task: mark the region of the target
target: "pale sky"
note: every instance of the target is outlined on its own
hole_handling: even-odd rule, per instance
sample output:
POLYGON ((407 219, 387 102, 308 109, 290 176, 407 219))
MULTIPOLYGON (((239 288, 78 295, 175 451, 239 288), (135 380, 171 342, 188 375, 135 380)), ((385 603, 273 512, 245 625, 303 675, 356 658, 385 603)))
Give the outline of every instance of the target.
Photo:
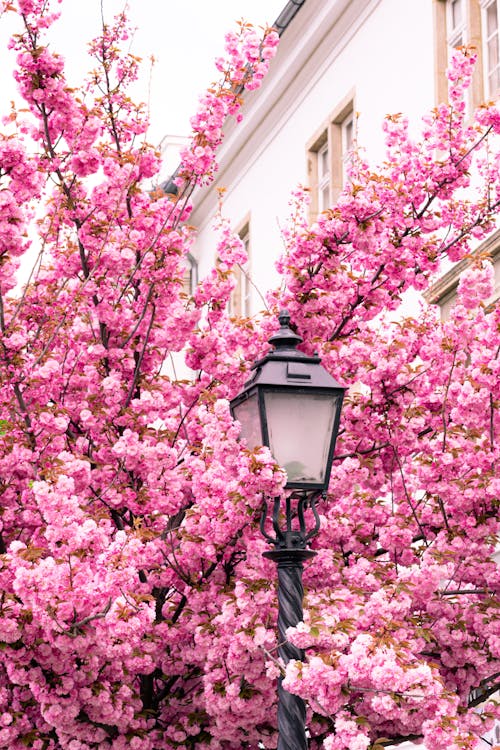
MULTIPOLYGON (((212 60, 223 52, 224 32, 235 27, 236 21, 241 19, 260 25, 272 24, 286 4, 286 0, 128 0, 129 18, 137 29, 132 45, 133 53, 143 58, 140 81, 133 98, 149 102, 151 115, 150 142, 158 144, 164 135, 184 135, 189 133, 189 118, 196 110, 198 95, 218 76, 212 60), (153 55, 156 61, 151 75, 149 59, 153 55)), ((77 84, 91 63, 86 50, 86 42, 96 35, 100 26, 101 0, 63 0, 61 5, 62 15, 51 33, 55 47, 67 59, 67 72, 70 85, 77 84)), ((12 14, 4 14, 0 19, 0 114, 5 114, 8 101, 15 96, 15 84, 11 82, 12 54, 6 50, 7 40, 18 24, 12 14)), ((124 7, 124 0, 102 0, 106 21, 124 7)))

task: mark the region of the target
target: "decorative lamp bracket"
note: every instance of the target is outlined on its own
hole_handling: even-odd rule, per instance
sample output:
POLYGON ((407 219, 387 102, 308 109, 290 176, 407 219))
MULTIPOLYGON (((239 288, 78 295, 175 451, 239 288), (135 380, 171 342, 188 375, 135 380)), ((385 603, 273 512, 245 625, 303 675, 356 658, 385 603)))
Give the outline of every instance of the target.
POLYGON ((260 525, 261 531, 266 540, 274 546, 274 550, 263 554, 275 560, 277 552, 284 552, 293 553, 297 552, 306 553, 300 555, 303 559, 313 556, 314 552, 307 549, 309 541, 318 533, 320 526, 320 520, 316 505, 318 499, 326 494, 322 491, 313 493, 299 492, 293 492, 288 494, 285 499, 285 510, 284 517, 281 511, 282 503, 279 497, 274 499, 271 519, 275 537, 270 535, 265 528, 269 513, 268 504, 264 498, 260 525), (306 528, 305 512, 310 507, 314 518, 314 527, 308 531, 306 528))

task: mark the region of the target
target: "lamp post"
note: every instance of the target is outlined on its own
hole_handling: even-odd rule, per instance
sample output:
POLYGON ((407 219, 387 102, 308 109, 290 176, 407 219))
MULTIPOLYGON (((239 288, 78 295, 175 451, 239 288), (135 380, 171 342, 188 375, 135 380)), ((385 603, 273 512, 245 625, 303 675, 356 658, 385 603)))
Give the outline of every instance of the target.
MULTIPOLYGON (((280 498, 274 500, 272 514, 273 537, 264 530, 269 507, 265 501, 260 530, 274 548, 263 555, 277 562, 278 583, 278 653, 285 664, 292 660, 302 660, 305 652, 286 641, 286 629, 297 625, 303 618, 303 589, 302 582, 303 562, 317 554, 307 546, 309 541, 319 530, 319 518, 315 503, 328 487, 343 398, 345 391, 321 365, 319 357, 306 355, 295 348, 303 340, 290 327, 290 317, 285 310, 279 314, 280 330, 268 341, 274 348, 253 366, 253 374, 242 390, 231 402, 232 415, 241 423, 241 435, 250 450, 259 445, 267 445, 277 462, 287 473, 285 508, 281 507, 280 498), (306 511, 309 507, 315 520, 313 528, 306 529, 306 511)), ((284 689, 281 676, 278 680, 278 750, 306 750, 307 744, 305 721, 306 710, 304 700, 284 689)))

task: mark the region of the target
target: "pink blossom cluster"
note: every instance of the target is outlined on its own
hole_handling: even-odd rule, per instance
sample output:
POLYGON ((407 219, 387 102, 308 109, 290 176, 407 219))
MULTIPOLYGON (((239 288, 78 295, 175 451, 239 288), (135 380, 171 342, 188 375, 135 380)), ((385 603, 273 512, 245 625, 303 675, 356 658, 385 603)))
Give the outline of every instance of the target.
POLYGON ((41 188, 41 180, 38 172, 36 160, 30 161, 27 157, 23 143, 15 137, 8 137, 2 134, 0 138, 0 177, 2 188, 0 192, 0 290, 3 295, 15 285, 14 279, 19 263, 19 258, 29 247, 29 241, 26 237, 26 229, 30 216, 27 206, 30 201, 39 197, 41 188))
POLYGON ((271 309, 287 304, 309 351, 318 349, 332 374, 352 385, 345 405, 328 497, 320 502, 321 531, 313 544, 318 555, 305 567, 305 620, 286 633, 290 641, 306 650, 305 660, 282 665, 277 658, 275 564, 261 555, 269 547, 258 529, 263 498, 283 498, 284 475, 266 447, 250 451, 240 445, 228 401, 240 388, 276 326, 274 315, 263 314, 260 321, 228 315, 234 268, 245 264, 244 248, 227 221, 219 217, 217 262, 191 295, 184 287, 185 262, 194 240, 187 201, 194 185, 212 179, 224 118, 240 109, 243 89, 257 86, 276 48, 276 32, 266 30, 262 41, 248 25, 227 36, 226 62, 217 62, 224 81, 201 102, 177 200, 145 187, 158 168, 157 154, 143 139, 147 121, 126 90, 138 75, 137 59, 119 50, 131 32, 122 14, 89 46, 95 67, 80 93, 67 86, 63 61, 44 40, 55 17, 45 0, 18 0, 17 13, 24 30, 13 40, 18 56, 17 80, 29 110, 11 121, 18 134, 0 139, 0 588, 0 746, 18 750, 235 750, 277 747, 275 677, 284 670, 286 687, 307 699, 311 750, 368 750, 381 736, 395 742, 412 735, 431 748, 474 748, 499 712, 493 700, 500 659, 497 562, 500 369, 498 308, 492 303, 493 271, 489 258, 477 257, 460 280, 455 308, 444 324, 424 302, 419 318, 390 318, 408 288, 426 289, 443 258, 463 259, 491 229, 498 212, 498 113, 488 105, 470 125, 461 103, 472 63, 469 54, 455 57, 449 103, 424 118, 422 142, 412 141, 403 116, 386 121, 387 161, 377 172, 360 157, 352 165, 350 185, 337 204, 310 227, 304 191, 295 190, 281 266, 284 292, 270 294, 271 309), (40 254, 25 289, 14 293, 16 264, 28 247, 27 232, 40 254), (169 373, 172 357, 184 357, 193 372, 184 381, 169 373), (464 188, 476 191, 473 201, 464 199, 464 188))
MULTIPOLYGON (((144 187, 158 169, 157 153, 140 139, 147 126, 142 107, 135 107, 126 88, 137 77, 137 59, 119 51, 130 32, 122 14, 89 47, 96 64, 80 95, 66 84, 63 59, 45 43, 44 35, 56 18, 46 2, 24 0, 17 9, 25 30, 11 42, 17 52, 17 81, 29 113, 11 120, 19 137, 2 137, 0 152, 1 205, 0 210, 2 377, 0 381, 0 471, 2 486, 0 533, 0 575, 2 590, 0 641, 5 658, 0 669, 0 745, 14 749, 88 750, 92 748, 219 747, 238 740, 255 715, 253 682, 264 678, 260 714, 265 724, 274 682, 266 677, 262 647, 275 648, 273 623, 262 626, 251 652, 239 659, 252 642, 252 613, 244 601, 269 573, 255 527, 263 491, 281 495, 284 477, 267 450, 242 455, 225 397, 245 378, 244 352, 260 352, 266 339, 249 321, 243 326, 225 314, 232 266, 245 260, 241 245, 222 223, 218 266, 192 297, 184 289, 185 260, 193 240, 193 229, 184 223, 190 207, 144 187), (21 295, 12 295, 18 258, 26 252, 29 222, 38 232, 39 261, 21 295), (165 360, 188 345, 199 360, 200 377, 187 383, 164 374, 165 360), (209 633, 224 609, 232 615, 214 627, 241 629, 232 661, 220 658, 229 640, 216 647, 209 633), (230 668, 237 723, 227 724, 227 699, 216 701, 218 670, 230 668), (249 564, 248 580, 235 601, 232 585, 236 568, 249 564), (222 345, 239 345, 230 379, 222 345), (43 205, 34 222, 34 200, 43 205), (246 550, 256 545, 254 565, 246 550), (217 333, 208 345, 209 326, 217 333), (250 682, 240 683, 243 668, 250 682)), ((224 118, 241 105, 241 85, 258 85, 276 46, 277 36, 269 29, 261 42, 248 26, 239 32, 237 50, 228 36, 228 62, 219 93, 198 116, 197 145, 217 141, 213 117, 224 118)), ((213 168, 214 149, 202 172, 187 177, 186 193, 213 168)), ((273 611, 272 591, 262 598, 273 611)))
POLYGON ((275 30, 271 28, 266 28, 262 37, 250 24, 242 23, 238 32, 227 32, 225 40, 225 57, 217 59, 216 64, 221 76, 221 81, 202 95, 198 111, 191 119, 193 136, 188 146, 182 151, 179 181, 182 186, 186 178, 190 183, 194 179, 201 184, 210 182, 217 167, 215 153, 223 138, 223 125, 229 115, 240 117, 239 111, 243 102, 242 93, 246 90, 250 91, 259 88, 277 49, 279 38, 275 30))

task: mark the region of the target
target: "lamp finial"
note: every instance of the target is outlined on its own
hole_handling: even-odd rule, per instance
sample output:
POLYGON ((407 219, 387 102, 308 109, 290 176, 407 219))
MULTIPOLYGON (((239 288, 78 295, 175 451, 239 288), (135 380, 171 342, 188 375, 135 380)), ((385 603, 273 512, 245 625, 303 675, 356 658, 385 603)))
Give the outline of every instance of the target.
POLYGON ((276 350, 290 349, 294 349, 304 340, 290 328, 290 321, 291 319, 288 310, 282 309, 278 316, 280 327, 279 331, 269 339, 269 343, 274 346, 276 350))

